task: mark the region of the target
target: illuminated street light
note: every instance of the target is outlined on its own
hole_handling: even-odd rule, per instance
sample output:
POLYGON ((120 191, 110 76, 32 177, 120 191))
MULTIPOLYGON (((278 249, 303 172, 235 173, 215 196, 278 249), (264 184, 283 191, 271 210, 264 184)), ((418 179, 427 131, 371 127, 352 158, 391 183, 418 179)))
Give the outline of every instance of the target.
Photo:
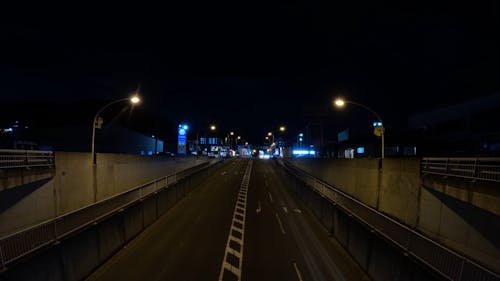
POLYGON ((345 104, 345 100, 341 99, 342 98, 337 98, 334 103, 335 103, 335 106, 339 107, 343 107, 345 104))
POLYGON ((216 126, 215 125, 211 125, 210 128, 211 131, 215 131, 216 130, 216 126))
POLYGON ((272 132, 268 132, 268 136, 272 136, 272 132))
POLYGON ((137 104, 141 101, 138 95, 134 95, 134 96, 128 98, 124 98, 113 101, 107 104, 98 111, 94 117, 93 121, 92 132, 91 152, 93 165, 96 165, 96 161, 95 142, 95 131, 99 116, 104 110, 105 109, 111 105, 124 101, 128 101, 132 103, 133 104, 137 104))
POLYGON ((140 97, 136 95, 132 97, 131 96, 130 101, 131 103, 136 104, 140 102, 140 97))
POLYGON ((369 111, 373 114, 375 115, 379 122, 380 126, 377 126, 381 128, 380 133, 382 145, 381 150, 381 157, 383 160, 384 156, 384 152, 385 148, 384 149, 385 143, 385 136, 384 138, 385 133, 385 129, 383 125, 384 124, 382 120, 379 115, 375 111, 368 107, 362 104, 356 102, 345 100, 341 98, 337 98, 336 100, 335 98, 334 104, 335 106, 341 108, 346 104, 353 104, 363 108, 369 111))
POLYGON ((285 126, 282 126, 279 128, 280 132, 284 132, 286 130, 285 126))
POLYGON ((230 132, 230 135, 233 136, 234 134, 234 132, 230 132))

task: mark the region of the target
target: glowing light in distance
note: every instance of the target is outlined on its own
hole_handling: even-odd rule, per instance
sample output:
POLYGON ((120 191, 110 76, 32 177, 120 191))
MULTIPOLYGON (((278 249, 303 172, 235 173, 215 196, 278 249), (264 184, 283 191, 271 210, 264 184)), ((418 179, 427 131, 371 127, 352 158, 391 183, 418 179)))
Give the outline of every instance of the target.
POLYGON ((138 96, 134 96, 130 98, 130 102, 134 104, 136 104, 140 102, 140 98, 138 96))
POLYGON ((292 154, 295 155, 314 155, 317 153, 313 150, 306 150, 296 149, 292 151, 292 154))
POLYGON ((339 98, 337 98, 334 103, 335 103, 335 106, 339 107, 343 107, 345 105, 345 101, 343 99, 339 98))

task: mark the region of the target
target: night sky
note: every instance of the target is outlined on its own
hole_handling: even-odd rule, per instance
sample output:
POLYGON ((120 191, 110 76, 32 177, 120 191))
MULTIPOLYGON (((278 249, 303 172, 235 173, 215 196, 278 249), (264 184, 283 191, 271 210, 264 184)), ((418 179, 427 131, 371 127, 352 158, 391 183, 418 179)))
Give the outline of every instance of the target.
POLYGON ((140 109, 172 123, 187 121, 200 131, 214 122, 223 131, 237 131, 251 141, 259 140, 266 132, 283 124, 297 130, 305 125, 304 111, 325 112, 333 132, 365 116, 354 108, 339 113, 331 108, 331 99, 337 94, 370 106, 382 116, 386 124, 395 127, 405 126, 408 115, 479 96, 495 94, 500 91, 500 22, 498 1, 485 2, 477 6, 443 3, 425 7, 407 4, 383 5, 378 1, 339 4, 310 1, 279 2, 217 3, 211 1, 203 3, 170 4, 159 6, 138 5, 92 6, 50 6, 4 9, 0 26, 0 101, 4 104, 32 101, 59 102, 75 102, 92 99, 104 102, 126 96, 139 87, 144 101, 140 109))

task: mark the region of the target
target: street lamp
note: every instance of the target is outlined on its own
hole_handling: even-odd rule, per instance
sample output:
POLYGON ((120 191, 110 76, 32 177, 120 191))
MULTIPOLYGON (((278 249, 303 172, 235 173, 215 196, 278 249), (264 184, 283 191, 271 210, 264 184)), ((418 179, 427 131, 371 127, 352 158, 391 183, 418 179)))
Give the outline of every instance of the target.
POLYGON ((98 118, 102 111, 111 105, 124 101, 128 101, 133 104, 137 104, 141 101, 139 96, 138 95, 134 95, 134 96, 128 98, 124 98, 113 101, 107 104, 98 111, 94 117, 93 121, 92 132, 91 152, 92 156, 92 161, 93 165, 96 165, 95 141, 95 133, 96 125, 98 121, 98 118))
POLYGON ((286 128, 285 126, 280 126, 279 130, 281 131, 279 132, 283 132, 287 129, 286 128))
POLYGON ((382 145, 381 150, 381 157, 383 160, 384 156, 384 152, 385 140, 384 136, 385 134, 385 130, 383 124, 384 124, 382 120, 378 114, 375 111, 368 107, 362 104, 355 102, 347 100, 345 100, 341 98, 337 98, 336 100, 335 98, 334 104, 336 107, 341 108, 345 106, 345 104, 353 104, 361 107, 369 111, 376 116, 376 117, 381 124, 381 131, 380 133, 382 145))

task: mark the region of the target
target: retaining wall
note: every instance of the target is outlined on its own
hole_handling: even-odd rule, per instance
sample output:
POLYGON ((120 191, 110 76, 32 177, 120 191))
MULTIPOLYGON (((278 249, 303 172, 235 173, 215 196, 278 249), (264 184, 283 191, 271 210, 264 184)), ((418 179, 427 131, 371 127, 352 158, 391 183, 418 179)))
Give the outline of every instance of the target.
POLYGON ((0 237, 64 214, 125 191, 155 179, 198 164, 206 160, 205 158, 187 157, 159 157, 119 154, 97 153, 97 166, 91 165, 91 153, 55 152, 55 167, 49 179, 31 182, 29 188, 21 187, 12 187, 2 193, 9 192, 8 201, 2 201, 3 205, 0 214, 0 237))
POLYGON ((44 249, 37 251, 36 255, 19 260, 16 264, 10 265, 5 272, 0 273, 0 279, 5 281, 16 280, 31 280, 64 281, 83 280, 142 231, 154 222, 197 186, 219 166, 216 165, 198 172, 172 185, 162 189, 147 198, 127 207, 108 216, 56 244, 44 249))
POLYGON ((500 218, 498 211, 500 207, 500 191, 497 184, 482 182, 471 182, 471 180, 440 176, 420 175, 420 158, 387 158, 383 160, 381 170, 378 159, 328 159, 304 158, 302 159, 290 159, 291 163, 314 176, 358 199, 368 205, 386 214, 437 241, 483 264, 494 271, 500 272, 500 218))

